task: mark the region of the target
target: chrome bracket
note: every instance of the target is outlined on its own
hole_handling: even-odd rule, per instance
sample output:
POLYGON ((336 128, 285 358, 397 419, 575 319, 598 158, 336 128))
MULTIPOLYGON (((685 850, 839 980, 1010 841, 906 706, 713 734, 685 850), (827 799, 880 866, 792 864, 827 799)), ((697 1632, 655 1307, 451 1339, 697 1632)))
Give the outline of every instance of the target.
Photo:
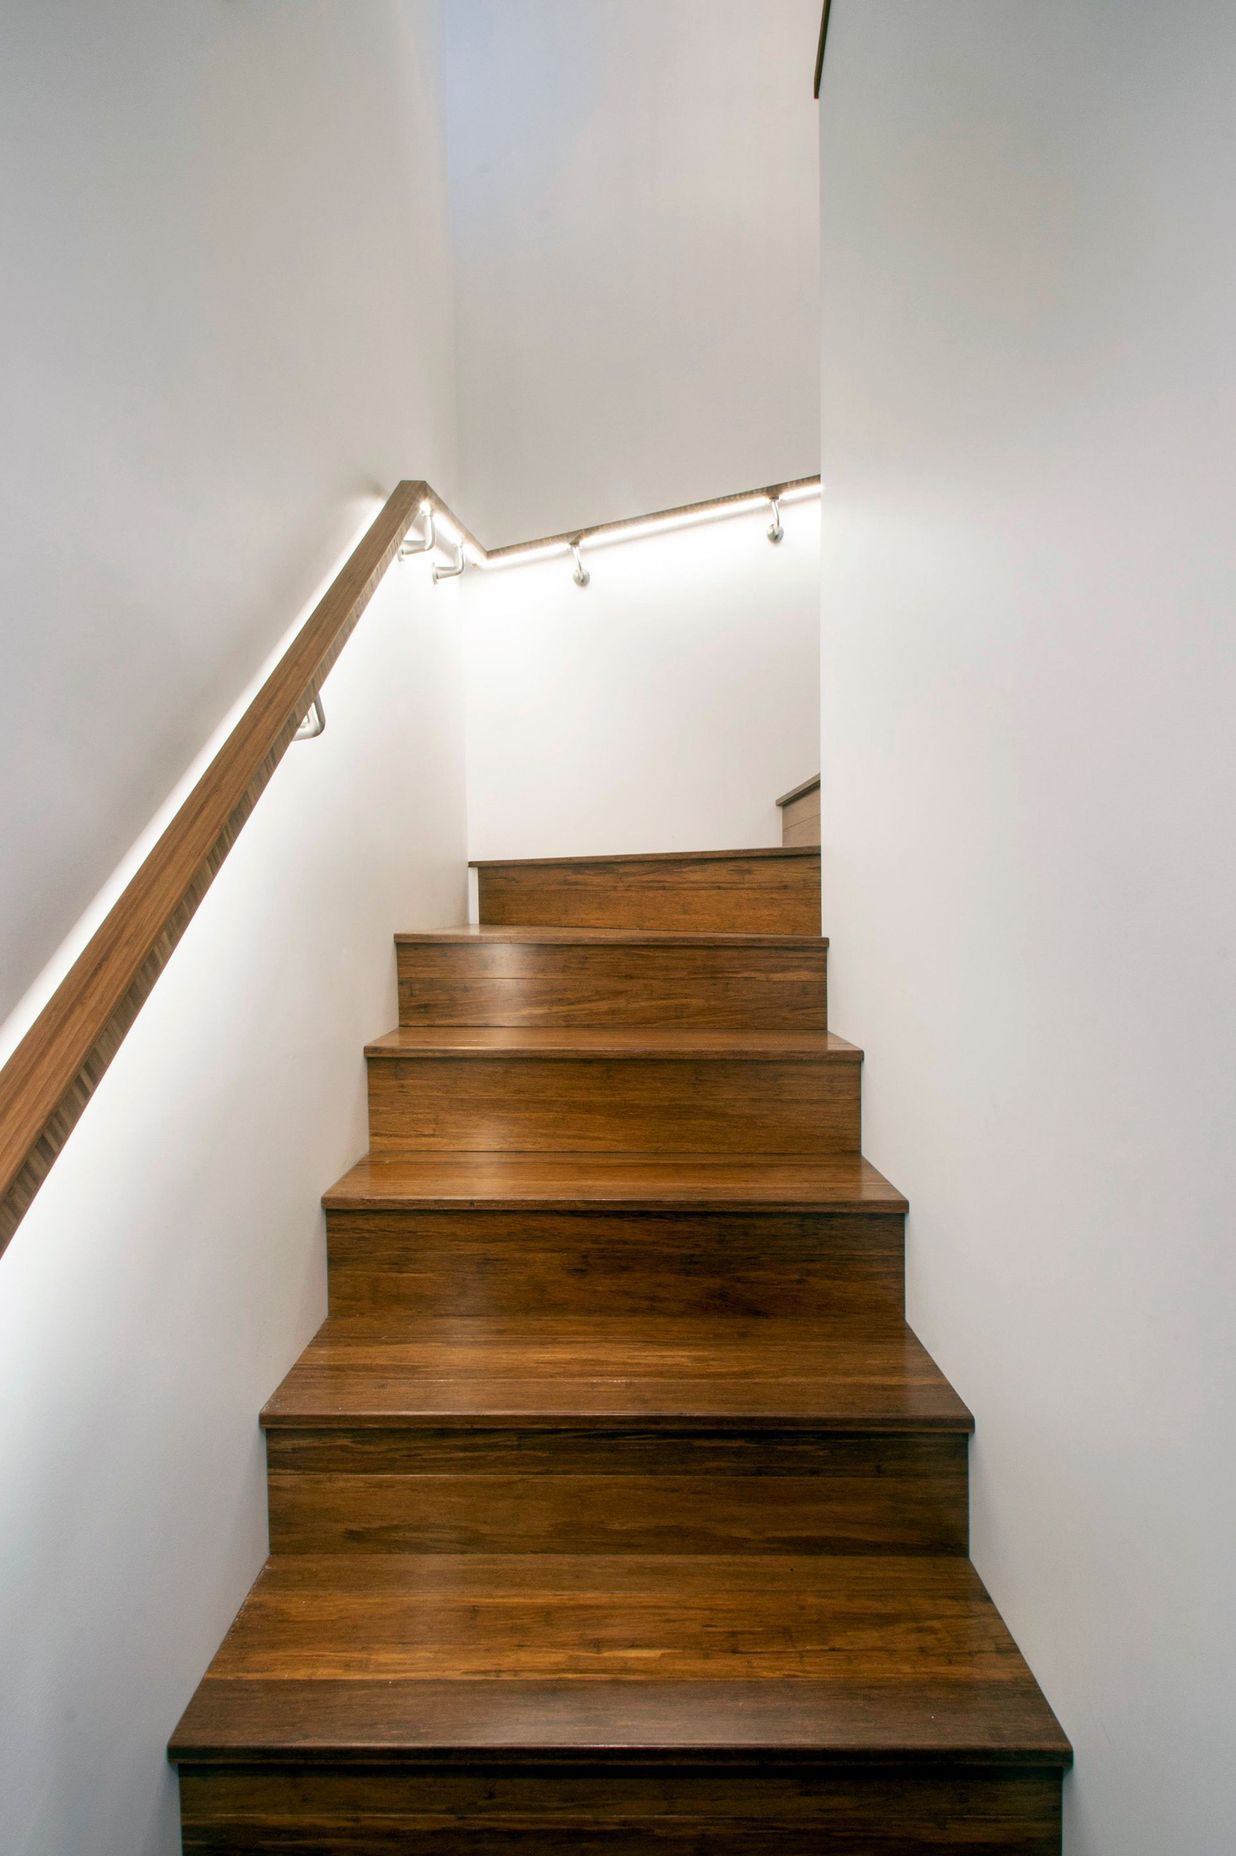
POLYGON ((579 543, 577 541, 570 544, 570 548, 574 563, 573 580, 577 587, 585 588, 590 584, 591 576, 582 559, 579 543))
POLYGON ((428 520, 427 537, 410 539, 406 536, 399 546, 398 559, 404 560, 433 550, 437 545, 434 508, 430 506, 427 512, 428 520))
POLYGON ((293 741, 305 741, 315 739, 325 731, 326 719, 320 695, 315 692, 310 709, 300 724, 293 737, 293 741))
POLYGON ((781 518, 779 497, 773 496, 770 501, 773 517, 772 525, 767 529, 767 539, 774 544, 778 544, 783 540, 784 534, 781 518))

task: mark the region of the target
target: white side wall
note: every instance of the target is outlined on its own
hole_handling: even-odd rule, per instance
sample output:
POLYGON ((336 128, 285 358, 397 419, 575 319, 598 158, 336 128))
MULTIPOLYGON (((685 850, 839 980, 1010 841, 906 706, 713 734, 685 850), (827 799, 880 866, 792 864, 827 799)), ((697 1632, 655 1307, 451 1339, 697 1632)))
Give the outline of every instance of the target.
MULTIPOLYGON (((436 99, 437 4, 257 4, 15 4, 0 23, 0 222, 6 287, 0 297, 2 676, 0 683, 0 1016, 23 991, 402 474, 425 474, 449 494, 453 446, 452 293, 436 99)), ((423 561, 391 574, 326 684, 327 734, 290 751, 0 1265, 0 1844, 12 1856, 171 1856, 179 1847, 175 1789, 162 1747, 266 1552, 266 1498, 256 1413, 325 1313, 322 1189, 366 1147, 362 1042, 395 1022, 393 930, 459 919, 464 907, 463 697, 457 590, 430 591, 423 561)))
POLYGON ((1209 0, 932 0, 841 0, 834 8, 822 118, 824 329, 824 891, 834 1026, 865 1045, 865 1149, 910 1196, 910 1318, 977 1414, 973 1510, 975 1559, 1077 1746, 1067 1814, 1068 1856, 1221 1856, 1236 1844, 1234 1492, 1233 997, 1236 522, 1236 252, 1230 207, 1236 188, 1236 13, 1209 0))
POLYGON ((587 551, 592 584, 576 588, 569 557, 465 576, 462 601, 468 642, 468 754, 469 854, 477 858, 762 846, 781 842, 776 798, 818 770, 819 504, 815 500, 783 508, 784 541, 767 542, 768 510, 587 551))
POLYGON ((372 492, 421 474, 450 493, 453 443, 451 284, 438 126, 438 0, 244 0, 167 6, 151 0, 6 0, 0 25, 0 420, 0 624, 3 628, 0 730, 0 1019, 28 986, 356 528, 372 492))
POLYGON ((319 1195, 367 1147, 363 1042, 397 1022, 392 932, 462 920, 465 905, 460 636, 455 589, 430 590, 425 564, 392 569, 325 687, 326 734, 290 750, 0 1264, 0 1845, 9 1856, 163 1856, 179 1850, 176 1791, 163 1746, 267 1552, 266 1484, 256 1414, 325 1315, 325 1245, 319 1195))
POLYGON ((818 466, 817 116, 810 83, 820 0, 453 0, 447 12, 448 123, 453 236, 457 262, 461 466, 459 511, 489 547, 817 472, 818 466))

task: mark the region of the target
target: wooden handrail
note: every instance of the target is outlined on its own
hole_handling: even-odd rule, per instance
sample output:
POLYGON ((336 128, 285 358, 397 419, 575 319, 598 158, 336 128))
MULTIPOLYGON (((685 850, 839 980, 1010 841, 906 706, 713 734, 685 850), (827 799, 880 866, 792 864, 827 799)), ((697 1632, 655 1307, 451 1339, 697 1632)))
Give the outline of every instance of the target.
POLYGON ((814 97, 818 100, 820 96, 831 5, 831 0, 824 0, 814 74, 814 97))
POLYGON ((756 499, 770 500, 817 487, 820 481, 818 475, 756 487, 752 489, 630 517, 485 550, 469 537, 470 542, 484 564, 516 562, 520 556, 552 548, 566 549, 572 544, 603 536, 620 538, 625 530, 641 529, 647 524, 684 522, 712 511, 723 513, 730 506, 748 503, 756 499))
POLYGON ((193 790, 0 1073, 0 1253, 11 1237, 219 869, 392 559, 430 492, 424 481, 401 482, 193 790))
POLYGON ((690 517, 762 496, 771 497, 816 484, 817 478, 807 478, 488 551, 424 480, 401 481, 201 778, 0 1072, 0 1255, 7 1245, 163 969, 403 540, 423 508, 447 520, 479 564, 519 559, 520 554, 646 523, 690 517))

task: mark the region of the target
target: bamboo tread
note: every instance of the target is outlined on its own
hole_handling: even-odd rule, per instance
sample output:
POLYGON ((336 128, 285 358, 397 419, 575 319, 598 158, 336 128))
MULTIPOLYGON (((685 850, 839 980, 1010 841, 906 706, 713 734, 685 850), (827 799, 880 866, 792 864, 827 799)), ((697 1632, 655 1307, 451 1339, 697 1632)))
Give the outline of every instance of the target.
POLYGON ((366 1045, 364 1054, 370 1059, 499 1057, 522 1058, 717 1060, 861 1063, 863 1052, 847 1041, 827 1031, 678 1029, 652 1026, 493 1026, 416 1026, 397 1027, 366 1045))
POLYGON ((657 1757, 748 1749, 827 1760, 964 1762, 1063 1767, 1071 1758, 1066 1740, 972 1567, 960 1556, 309 1555, 272 1557, 249 1595, 173 1737, 172 1758, 184 1761, 262 1762, 309 1755, 334 1762, 404 1762, 484 1752, 498 1759, 657 1757))
POLYGON ((797 1211, 905 1213, 906 1198, 860 1154, 827 1154, 810 1158, 749 1154, 742 1156, 481 1151, 461 1154, 369 1153, 360 1160, 323 1196, 327 1210, 356 1211, 445 1209, 542 1210, 604 1207, 637 1211, 696 1206, 716 1210, 741 1210, 752 1206, 797 1211))
POLYGON ((740 859, 777 860, 820 856, 820 847, 790 847, 777 846, 703 851, 675 851, 655 853, 630 853, 523 858, 470 860, 469 867, 478 870, 605 865, 628 864, 700 863, 740 859))
POLYGON ((768 1318, 572 1316, 434 1319, 373 1315, 329 1319, 262 1412, 263 1427, 388 1425, 394 1420, 485 1425, 535 1420, 560 1429, 611 1419, 677 1426, 686 1421, 798 1426, 847 1431, 972 1430, 970 1413, 905 1324, 815 1322, 768 1318))
POLYGON ((494 944, 563 945, 772 948, 828 947, 828 938, 822 935, 654 930, 627 928, 552 927, 531 925, 496 926, 477 923, 461 924, 434 930, 398 932, 394 937, 396 945, 421 946, 443 944, 484 945, 494 944))

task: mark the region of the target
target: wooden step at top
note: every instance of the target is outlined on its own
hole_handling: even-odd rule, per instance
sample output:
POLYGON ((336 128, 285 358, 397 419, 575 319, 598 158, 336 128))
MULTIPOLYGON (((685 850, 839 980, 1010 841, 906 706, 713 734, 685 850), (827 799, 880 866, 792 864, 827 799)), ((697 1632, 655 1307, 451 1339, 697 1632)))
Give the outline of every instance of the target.
POLYGON ((368 1059, 562 1059, 612 1061, 670 1061, 695 1063, 713 1061, 862 1063, 862 1050, 829 1032, 782 1029, 717 1030, 650 1026, 488 1026, 400 1026, 365 1046, 368 1059))
POLYGON ((807 1426, 836 1431, 971 1430, 971 1415, 905 1324, 846 1324, 773 1319, 578 1316, 415 1320, 377 1316, 328 1319, 261 1415, 264 1428, 388 1425, 397 1420, 461 1426, 539 1423, 556 1429, 589 1428, 599 1419, 638 1420, 643 1425, 807 1426))
POLYGON ((663 931, 478 927, 396 937, 401 1025, 567 1025, 577 1023, 727 1028, 826 1028, 826 943, 821 937, 681 934, 663 931))
POLYGON ((1072 1758, 1067 1741, 972 1567, 961 1556, 297 1555, 269 1560, 175 1732, 172 1759, 238 1765, 312 1759, 328 1765, 439 1762, 483 1754, 490 1763, 682 1761, 752 1754, 824 1763, 1064 1767, 1072 1758))
POLYGON ((460 1154, 368 1153, 323 1196, 327 1211, 549 1211, 598 1209, 654 1212, 675 1207, 699 1207, 722 1212, 774 1208, 789 1212, 904 1214, 908 1201, 857 1152, 802 1158, 753 1153, 747 1155, 543 1152, 477 1152, 460 1154))
POLYGON ((820 930, 820 852, 808 847, 766 849, 477 861, 480 921, 488 925, 533 924, 816 936, 820 930))

